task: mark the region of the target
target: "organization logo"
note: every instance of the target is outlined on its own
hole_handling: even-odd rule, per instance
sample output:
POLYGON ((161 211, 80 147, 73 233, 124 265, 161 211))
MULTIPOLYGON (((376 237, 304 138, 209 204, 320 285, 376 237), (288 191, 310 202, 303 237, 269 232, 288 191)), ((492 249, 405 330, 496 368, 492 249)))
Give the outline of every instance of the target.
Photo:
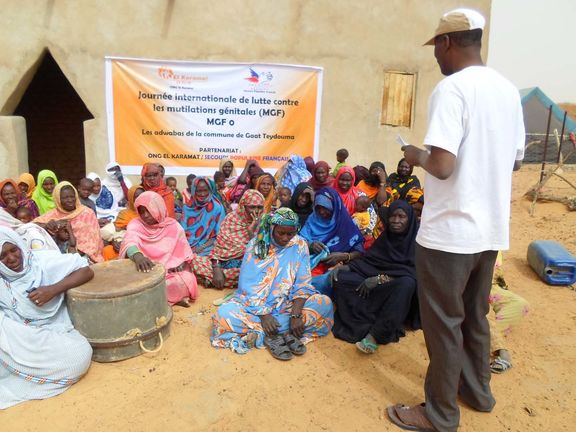
POLYGON ((249 76, 244 79, 250 83, 250 89, 255 91, 262 90, 269 88, 274 77, 270 71, 260 71, 258 72, 251 68, 249 68, 249 76))
POLYGON ((181 84, 188 84, 197 81, 207 81, 209 77, 205 76, 200 76, 190 73, 179 73, 168 67, 162 66, 158 68, 158 74, 162 79, 176 83, 181 84))

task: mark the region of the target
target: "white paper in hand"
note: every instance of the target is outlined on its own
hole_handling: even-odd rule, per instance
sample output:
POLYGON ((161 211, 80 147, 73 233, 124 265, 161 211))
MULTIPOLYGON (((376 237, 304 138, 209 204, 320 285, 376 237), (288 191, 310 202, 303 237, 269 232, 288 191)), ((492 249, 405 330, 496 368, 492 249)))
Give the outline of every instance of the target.
POLYGON ((401 137, 401 136, 399 133, 396 138, 396 142, 402 147, 410 145, 401 137))

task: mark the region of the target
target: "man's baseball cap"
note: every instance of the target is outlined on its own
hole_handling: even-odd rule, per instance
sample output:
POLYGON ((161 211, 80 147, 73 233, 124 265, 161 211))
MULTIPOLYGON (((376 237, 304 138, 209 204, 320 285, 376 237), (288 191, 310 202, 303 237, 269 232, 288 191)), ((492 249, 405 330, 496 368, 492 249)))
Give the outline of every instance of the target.
POLYGON ((434 40, 436 36, 448 33, 462 31, 468 31, 478 29, 484 29, 485 23, 485 18, 478 12, 474 10, 465 8, 458 8, 445 13, 441 19, 433 37, 423 45, 434 45, 434 40))

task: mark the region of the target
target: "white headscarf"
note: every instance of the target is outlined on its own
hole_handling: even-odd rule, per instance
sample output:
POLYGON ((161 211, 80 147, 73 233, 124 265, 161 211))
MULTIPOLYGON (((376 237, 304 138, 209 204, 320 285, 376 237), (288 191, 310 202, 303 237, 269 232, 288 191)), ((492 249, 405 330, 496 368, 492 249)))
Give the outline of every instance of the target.
POLYGON ((86 259, 77 254, 62 254, 56 251, 42 251, 32 252, 21 237, 11 229, 4 227, 0 227, 0 251, 6 242, 13 244, 20 249, 23 261, 23 269, 19 272, 13 271, 0 262, 0 274, 1 278, 0 285, 4 285, 0 290, 0 309, 9 316, 16 314, 18 318, 30 321, 36 325, 53 317, 58 311, 64 300, 64 294, 57 295, 47 303, 38 308, 28 297, 29 293, 36 288, 56 283, 77 269, 88 265, 86 259))
MULTIPOLYGON (((112 161, 106 165, 106 172, 105 176, 102 180, 102 184, 106 186, 110 191, 113 194, 115 202, 117 203, 125 199, 124 192, 121 185, 119 181, 114 173, 110 172, 111 169, 120 165, 116 162, 112 161)), ((124 182, 128 190, 133 185, 128 178, 124 177, 124 182)))
POLYGON ((59 250, 52 237, 41 227, 33 223, 24 224, 4 210, 0 208, 0 227, 6 227, 15 231, 24 241, 30 250, 59 250))

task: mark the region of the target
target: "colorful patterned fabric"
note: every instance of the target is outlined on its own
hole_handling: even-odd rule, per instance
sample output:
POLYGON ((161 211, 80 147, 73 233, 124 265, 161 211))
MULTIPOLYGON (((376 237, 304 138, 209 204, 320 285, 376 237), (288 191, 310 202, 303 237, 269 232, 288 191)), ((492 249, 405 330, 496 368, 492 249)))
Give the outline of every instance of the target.
POLYGON ((307 170, 305 161, 300 155, 291 155, 290 158, 286 164, 282 173, 279 178, 279 182, 282 187, 286 187, 290 189, 291 193, 293 193, 297 185, 303 182, 310 180, 311 176, 310 172, 307 170))
POLYGON ((276 181, 272 175, 268 173, 259 176, 256 181, 255 188, 257 190, 259 190, 260 186, 264 179, 269 178, 272 182, 272 187, 267 197, 265 197, 264 210, 267 213, 273 210, 273 208, 276 203, 276 186, 275 188, 276 181))
POLYGON ((309 181, 314 191, 318 190, 324 187, 332 187, 335 179, 330 173, 330 168, 327 162, 323 161, 318 161, 315 165, 313 169, 313 173, 312 177, 309 181), (328 174, 326 178, 322 183, 317 177, 316 172, 318 168, 324 168, 328 174))
POLYGON ((347 166, 343 166, 338 172, 335 178, 334 182, 333 187, 338 193, 341 199, 344 206, 347 210, 350 216, 354 213, 355 209, 355 205, 356 199, 359 195, 360 190, 354 185, 355 181, 355 174, 353 169, 347 166), (344 192, 339 186, 339 181, 340 177, 345 174, 348 174, 352 176, 352 185, 348 191, 344 192))
POLYGON ((265 214, 262 219, 257 233, 254 253, 258 258, 263 259, 267 256, 272 239, 272 230, 274 225, 287 226, 295 227, 298 231, 300 227, 298 215, 292 210, 288 208, 280 208, 272 213, 265 214))
POLYGON ((69 220, 76 240, 76 249, 89 257, 92 262, 102 262, 103 258, 102 254, 103 244, 100 234, 100 227, 93 211, 80 203, 76 189, 68 181, 62 181, 55 187, 53 192, 56 208, 35 219, 34 222, 45 224, 52 220, 69 220), (63 209, 61 202, 61 192, 63 187, 68 187, 73 190, 76 198, 75 210, 69 212, 63 209))
POLYGON ((175 205, 174 196, 172 190, 165 184, 164 179, 160 177, 158 186, 153 186, 151 182, 146 178, 146 174, 154 167, 158 169, 159 165, 155 163, 145 163, 141 171, 142 185, 145 191, 152 191, 157 193, 164 199, 167 211, 167 215, 175 219, 175 205))
POLYGON ((19 177, 16 182, 18 185, 22 183, 26 184, 28 186, 28 190, 25 197, 31 199, 34 191, 36 187, 36 183, 34 177, 29 173, 22 173, 19 177))
POLYGON ((82 377, 90 365, 92 350, 87 340, 74 329, 67 311, 64 293, 59 294, 40 308, 27 297, 33 288, 51 285, 59 282, 71 273, 88 265, 87 260, 76 254, 61 255, 59 251, 31 251, 23 240, 11 229, 0 227, 0 249, 7 242, 14 244, 22 251, 24 269, 20 272, 15 272, 0 263, 0 367, 0 409, 4 409, 24 401, 34 399, 44 399, 61 393, 82 377))
POLYGON ((364 238, 361 233, 344 207, 342 202, 337 192, 331 188, 324 188, 316 192, 314 203, 314 210, 299 234, 310 243, 314 241, 319 241, 328 247, 331 252, 349 252, 353 250, 363 251, 364 238), (324 220, 318 215, 317 206, 321 206, 333 211, 330 220, 324 220))
POLYGON ((306 299, 302 313, 305 325, 305 330, 302 342, 307 343, 328 333, 333 325, 333 309, 329 298, 316 292, 311 284, 308 246, 302 238, 295 236, 284 248, 272 243, 265 259, 260 259, 254 252, 256 239, 252 240, 248 246, 241 269, 238 287, 234 296, 229 302, 220 306, 216 314, 212 317, 213 325, 211 340, 213 347, 228 348, 244 354, 248 349, 243 337, 249 333, 256 333, 256 347, 263 348, 264 333, 259 316, 271 314, 280 324, 279 333, 286 333, 289 329, 289 317, 294 299, 299 298, 306 299))
POLYGON ((56 176, 53 171, 47 170, 41 170, 38 174, 37 186, 32 195, 32 198, 35 202, 41 215, 54 208, 55 208, 55 204, 52 195, 45 191, 43 187, 42 188, 44 181, 48 178, 53 179, 55 184, 59 183, 56 176))
POLYGON ((213 247, 221 223, 224 219, 226 215, 225 208, 216 195, 216 188, 213 180, 207 177, 196 177, 191 186, 191 201, 190 205, 184 205, 183 210, 183 216, 181 224, 185 230, 189 245, 195 253, 199 255, 205 256, 209 255, 213 247), (203 200, 199 200, 196 195, 196 190, 200 182, 205 183, 208 187, 209 191, 207 196, 203 200))
POLYGON ((226 216, 220 225, 220 229, 217 235, 216 242, 211 253, 211 258, 225 261, 240 258, 243 256, 247 245, 250 239, 248 229, 249 223, 245 208, 247 206, 264 206, 264 197, 257 190, 247 190, 241 198, 237 209, 226 216))
POLYGON ((8 203, 5 202, 1 195, 2 191, 7 184, 9 184, 13 187, 17 197, 18 202, 17 203, 18 207, 23 207, 28 208, 33 218, 39 217, 39 211, 37 206, 35 202, 31 199, 24 197, 19 193, 19 189, 17 183, 10 179, 7 179, 0 182, 0 207, 5 209, 8 207, 8 203))
POLYGON ((141 194, 135 201, 135 208, 145 207, 151 215, 158 223, 153 225, 148 225, 139 217, 128 224, 127 230, 120 248, 119 256, 122 258, 126 257, 127 252, 130 247, 134 246, 153 262, 161 263, 166 269, 167 296, 169 304, 174 304, 186 298, 195 299, 197 295, 197 284, 195 276, 190 271, 172 272, 167 271, 190 261, 194 256, 187 241, 184 230, 176 220, 168 216, 165 202, 160 195, 150 190, 141 194))
MULTIPOLYGON (((192 262, 193 270, 197 277, 201 278, 200 283, 204 283, 208 286, 212 286, 213 272, 211 257, 205 256, 196 256, 192 262)), ((225 282, 222 288, 235 288, 237 285, 242 261, 237 259, 232 259, 221 263, 221 269, 225 277, 225 282)))

